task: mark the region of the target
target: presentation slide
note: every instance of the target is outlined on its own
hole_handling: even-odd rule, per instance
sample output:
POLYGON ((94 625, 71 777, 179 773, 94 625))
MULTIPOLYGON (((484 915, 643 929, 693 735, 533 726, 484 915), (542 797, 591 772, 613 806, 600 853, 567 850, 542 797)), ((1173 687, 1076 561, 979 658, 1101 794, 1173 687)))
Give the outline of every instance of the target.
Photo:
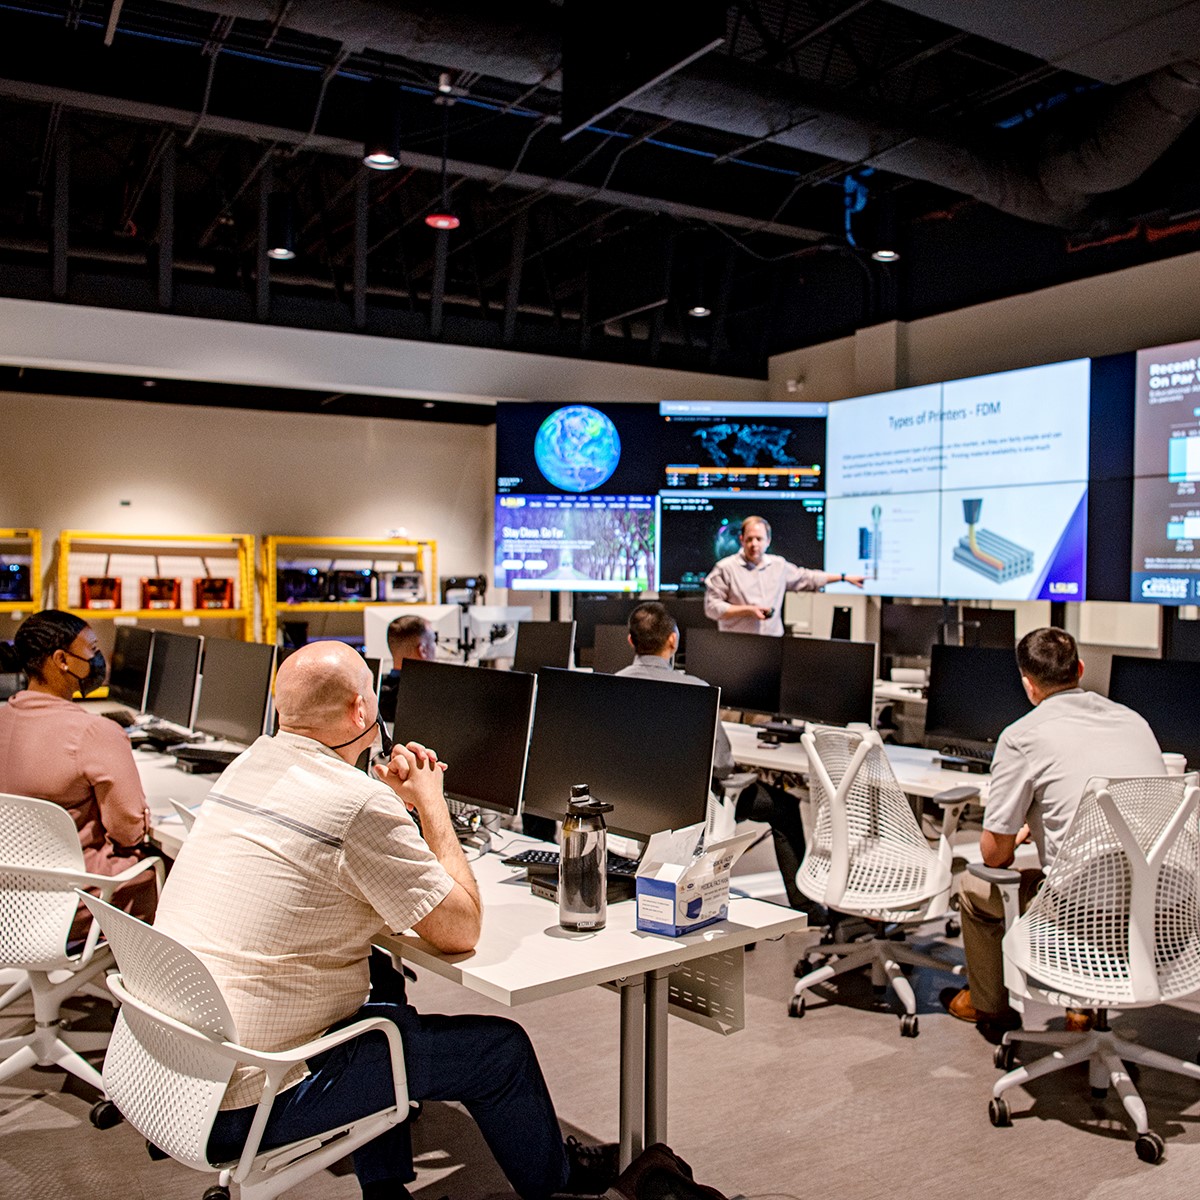
POLYGON ((827 406, 821 403, 674 401, 660 403, 661 427, 657 449, 665 464, 664 489, 708 490, 742 489, 769 494, 784 494, 808 491, 823 491, 827 406))
POLYGON ((521 590, 632 592, 648 590, 655 562, 655 499, 654 495, 564 498, 556 495, 530 496, 503 495, 496 497, 495 524, 495 586, 521 590))
POLYGON ((718 559, 739 551, 738 537, 743 519, 754 514, 767 519, 772 529, 771 551, 799 564, 820 567, 823 562, 824 498, 818 497, 775 499, 753 492, 728 494, 708 493, 687 495, 665 492, 660 499, 659 569, 657 589, 661 592, 701 592, 707 573, 718 559))
POLYGON ((977 488, 941 492, 940 595, 965 599, 1050 600, 1080 600, 1085 598, 1087 511, 1087 484, 1080 482, 1009 487, 977 488))
POLYGON ((868 594, 922 597, 939 597, 938 540, 939 492, 827 498, 825 516, 825 570, 850 574, 861 573, 865 578, 864 589, 868 594))
POLYGON ((936 490, 939 486, 941 455, 940 421, 942 385, 938 384, 845 400, 830 404, 827 421, 826 492, 831 497, 936 490))
POLYGON ((1200 601, 1200 463, 1200 340, 1139 351, 1136 357, 1133 514, 1130 599, 1135 602, 1166 604, 1194 604, 1200 601))

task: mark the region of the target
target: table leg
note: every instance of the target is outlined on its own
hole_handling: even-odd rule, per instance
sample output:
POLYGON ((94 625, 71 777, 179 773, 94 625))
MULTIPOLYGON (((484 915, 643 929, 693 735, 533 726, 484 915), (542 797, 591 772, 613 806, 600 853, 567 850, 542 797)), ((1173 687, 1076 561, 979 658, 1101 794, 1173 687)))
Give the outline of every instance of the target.
POLYGON ((667 1141, 668 1073, 668 1025, 669 969, 648 974, 645 993, 646 1017, 645 1052, 645 1140, 647 1145, 667 1141))
POLYGON ((636 976, 621 985, 620 1040, 620 1094, 619 1115, 620 1137, 620 1166, 623 1171, 644 1147, 644 1109, 646 1082, 645 1031, 646 1005, 646 981, 644 976, 636 976))

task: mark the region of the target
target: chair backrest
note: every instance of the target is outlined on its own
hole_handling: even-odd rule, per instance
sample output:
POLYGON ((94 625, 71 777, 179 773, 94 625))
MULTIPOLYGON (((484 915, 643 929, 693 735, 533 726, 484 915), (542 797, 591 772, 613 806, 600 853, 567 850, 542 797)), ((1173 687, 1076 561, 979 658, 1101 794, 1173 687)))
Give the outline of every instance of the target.
POLYGON ((817 808, 814 832, 797 879, 800 889, 830 907, 859 912, 914 909, 948 890, 951 868, 930 847, 893 772, 877 731, 818 727, 807 730, 802 739, 808 758, 811 791, 817 808))
POLYGON ((1005 954, 1041 988, 1118 1004, 1149 1004, 1172 1000, 1200 989, 1200 791, 1193 777, 1165 776, 1091 781, 1040 891, 1005 939, 1005 954))
POLYGON ((190 832, 194 825, 198 813, 180 801, 172 798, 170 802, 182 824, 185 834, 190 832))
POLYGON ((107 1093, 128 1121, 147 1139, 177 1160, 197 1169, 210 1169, 205 1148, 235 1062, 207 1043, 237 1042, 234 1020, 208 969, 193 953, 162 932, 93 897, 84 897, 114 952, 120 974, 118 984, 130 998, 120 1009, 102 1072, 107 1093), (175 1021, 202 1036, 191 1036, 170 1024, 175 1021))
POLYGON ((77 881, 69 877, 85 872, 84 860, 77 830, 68 812, 54 802, 0 793, 0 965, 43 966, 62 962, 66 957, 66 943, 78 906, 77 881), (62 879, 29 873, 29 869, 64 872, 62 879))

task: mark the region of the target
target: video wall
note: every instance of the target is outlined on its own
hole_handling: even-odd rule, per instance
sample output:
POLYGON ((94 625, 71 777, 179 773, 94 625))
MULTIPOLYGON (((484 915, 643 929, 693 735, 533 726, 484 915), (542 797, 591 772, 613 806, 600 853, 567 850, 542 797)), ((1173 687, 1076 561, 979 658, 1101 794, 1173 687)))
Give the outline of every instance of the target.
POLYGON ((1127 600, 1174 604, 1200 603, 1200 340, 1131 354, 1063 362, 843 400, 832 403, 667 401, 657 405, 507 404, 498 405, 495 584, 517 590, 696 593, 716 560, 736 552, 742 518, 760 514, 773 526, 772 550, 799 564, 865 576, 865 590, 874 595, 958 599, 1127 600))

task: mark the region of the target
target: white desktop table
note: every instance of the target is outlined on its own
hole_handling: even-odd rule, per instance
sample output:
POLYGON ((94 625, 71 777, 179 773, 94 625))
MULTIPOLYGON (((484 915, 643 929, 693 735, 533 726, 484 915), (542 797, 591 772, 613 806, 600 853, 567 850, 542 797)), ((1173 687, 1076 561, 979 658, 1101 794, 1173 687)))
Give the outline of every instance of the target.
MULTIPOLYGON (((606 929, 595 933, 571 934, 558 927, 556 906, 531 894, 522 871, 503 865, 499 855, 489 853, 471 862, 484 904, 483 931, 474 952, 446 956, 412 933, 380 935, 376 944, 416 965, 509 1007, 598 985, 612 985, 620 991, 620 1149, 622 1169, 647 1145, 667 1139, 667 1014, 672 991, 681 996, 681 980, 671 981, 672 972, 683 968, 689 974, 684 986, 693 1012, 708 1012, 699 1023, 719 1027, 719 1014, 731 1007, 741 1014, 741 961, 746 945, 807 928, 807 916, 790 909, 748 898, 732 897, 728 919, 677 940, 637 931, 634 901, 610 905, 606 929)), ((169 857, 177 854, 186 834, 169 800, 173 799, 195 808, 207 795, 217 776, 184 773, 170 756, 139 751, 134 755, 153 816, 153 840, 169 857)), ((544 844, 515 835, 505 842, 505 854, 544 844)))
MULTIPOLYGON (((921 797, 931 797, 943 791, 964 785, 978 787, 980 791, 979 803, 986 803, 990 779, 989 775, 946 770, 933 763, 935 751, 887 744, 884 751, 904 792, 921 797)), ((724 721, 735 761, 747 767, 797 773, 807 773, 808 761, 803 745, 798 741, 771 746, 760 743, 757 736, 759 727, 724 721)))

